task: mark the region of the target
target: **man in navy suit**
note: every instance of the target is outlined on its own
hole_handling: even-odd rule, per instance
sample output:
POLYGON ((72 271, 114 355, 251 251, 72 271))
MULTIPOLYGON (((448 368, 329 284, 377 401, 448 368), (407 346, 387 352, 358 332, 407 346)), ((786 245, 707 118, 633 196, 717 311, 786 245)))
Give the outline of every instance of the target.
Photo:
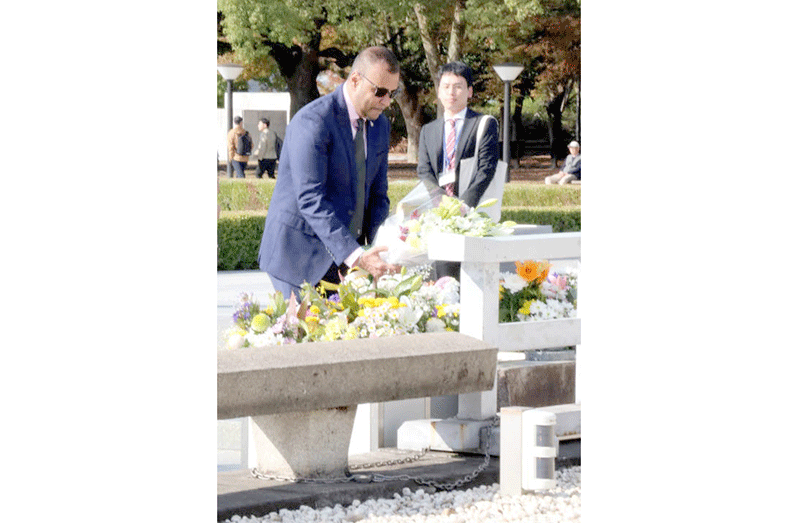
POLYGON ((444 116, 422 126, 419 139, 417 174, 419 178, 448 189, 447 192, 457 197, 471 207, 475 207, 489 186, 495 172, 499 157, 498 144, 498 123, 494 118, 490 118, 480 142, 480 151, 475 151, 478 124, 481 114, 467 108, 468 101, 473 95, 472 70, 462 62, 452 62, 442 66, 438 74, 438 97, 444 109, 444 116), (458 189, 460 172, 459 166, 461 158, 473 158, 476 154, 477 168, 469 184, 461 194, 458 189))
POLYGON ((258 257, 260 269, 268 273, 275 289, 287 297, 293 292, 298 297, 301 284, 306 281, 316 286, 320 280, 338 283, 349 267, 359 266, 378 278, 385 273, 398 271, 401 267, 385 263, 378 255, 386 246, 363 249, 372 239, 389 212, 387 173, 390 123, 382 113, 390 104, 398 89, 400 77, 399 63, 391 51, 383 47, 369 47, 356 57, 347 80, 332 93, 311 102, 298 111, 287 128, 279 161, 280 170, 268 211, 258 257), (362 159, 365 154, 365 170, 362 159))

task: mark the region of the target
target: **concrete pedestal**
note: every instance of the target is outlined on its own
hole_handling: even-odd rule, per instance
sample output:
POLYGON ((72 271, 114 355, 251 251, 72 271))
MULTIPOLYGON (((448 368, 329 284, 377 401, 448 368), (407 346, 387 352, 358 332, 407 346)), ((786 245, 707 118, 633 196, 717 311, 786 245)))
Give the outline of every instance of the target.
POLYGON ((256 448, 258 468, 262 473, 276 476, 309 478, 320 477, 342 477, 346 474, 348 465, 348 452, 357 406, 350 406, 320 410, 253 416, 254 440, 256 448))

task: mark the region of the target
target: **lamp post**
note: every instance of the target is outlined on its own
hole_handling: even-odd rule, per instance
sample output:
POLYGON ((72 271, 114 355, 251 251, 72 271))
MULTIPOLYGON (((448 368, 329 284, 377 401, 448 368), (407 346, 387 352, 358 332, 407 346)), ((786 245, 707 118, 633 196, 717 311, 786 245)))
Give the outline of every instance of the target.
MULTIPOLYGON (((226 103, 227 109, 227 128, 228 132, 232 129, 233 125, 232 89, 232 82, 239 76, 243 69, 243 66, 235 64, 221 64, 217 66, 217 70, 226 81, 227 85, 226 103)), ((227 175, 232 178, 232 158, 227 158, 227 175)))
POLYGON ((504 101, 503 134, 503 159, 508 165, 506 181, 510 181, 510 171, 509 167, 510 153, 510 127, 509 123, 510 105, 510 83, 519 76, 523 69, 522 65, 515 63, 504 63, 494 65, 493 68, 504 83, 504 101))

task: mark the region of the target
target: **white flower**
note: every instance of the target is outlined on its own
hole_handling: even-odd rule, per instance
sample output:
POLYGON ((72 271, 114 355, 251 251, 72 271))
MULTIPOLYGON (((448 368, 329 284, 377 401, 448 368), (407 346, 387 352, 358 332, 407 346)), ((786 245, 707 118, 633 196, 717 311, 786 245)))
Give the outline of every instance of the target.
POLYGON ((527 286, 528 282, 522 277, 515 273, 505 272, 500 275, 500 279, 503 280, 503 284, 506 289, 512 293, 516 293, 520 291, 527 286))
POLYGON ((257 334, 253 332, 250 332, 245 336, 250 345, 256 348, 263 348, 268 346, 283 345, 283 336, 280 334, 276 335, 270 331, 267 331, 261 334, 257 334))
POLYGON ((228 349, 237 349, 243 347, 246 341, 244 336, 238 332, 233 332, 227 336, 226 347, 228 349))
POLYGON ((441 320, 435 317, 428 319, 425 325, 425 332, 443 332, 447 329, 445 323, 441 320))

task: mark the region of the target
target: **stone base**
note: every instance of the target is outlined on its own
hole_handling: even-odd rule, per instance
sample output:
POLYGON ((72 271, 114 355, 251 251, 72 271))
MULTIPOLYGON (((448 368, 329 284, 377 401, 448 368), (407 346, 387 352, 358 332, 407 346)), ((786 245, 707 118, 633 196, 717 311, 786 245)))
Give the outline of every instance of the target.
POLYGON ((357 406, 349 406, 329 409, 301 412, 253 416, 254 441, 256 449, 258 469, 265 474, 287 477, 322 478, 343 477, 348 471, 348 452, 357 406))
POLYGON ((569 404, 575 402, 575 361, 516 361, 516 362, 500 362, 497 369, 497 398, 498 408, 513 406, 517 406, 538 408, 554 405, 569 404))
POLYGON ((480 430, 491 425, 492 420, 462 420, 455 418, 449 419, 432 419, 407 421, 400 426, 397 435, 397 448, 404 450, 421 450, 427 448, 438 451, 481 453, 485 451, 480 449, 480 430))
MULTIPOLYGON (((397 434, 397 448, 404 450, 413 450, 417 451, 427 448, 437 451, 472 453, 485 453, 480 448, 480 431, 491 425, 491 420, 463 420, 452 418, 443 420, 437 419, 427 419, 407 421, 401 425, 397 434)), ((581 404, 577 403, 548 406, 540 409, 556 415, 555 434, 560 443, 559 447, 565 451, 561 457, 566 458, 580 457, 581 421, 581 404)), ((500 456, 501 425, 493 428, 493 437, 488 451, 493 456, 500 456)))

